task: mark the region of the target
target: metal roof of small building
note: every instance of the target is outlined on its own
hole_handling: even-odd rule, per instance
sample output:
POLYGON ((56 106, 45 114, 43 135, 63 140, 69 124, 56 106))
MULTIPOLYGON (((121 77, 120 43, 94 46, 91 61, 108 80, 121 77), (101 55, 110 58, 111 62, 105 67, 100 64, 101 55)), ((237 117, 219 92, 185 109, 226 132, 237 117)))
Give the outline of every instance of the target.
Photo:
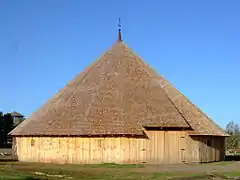
POLYGON ((24 115, 23 115, 18 112, 15 111, 11 113, 10 112, 11 116, 16 117, 24 117, 24 115))

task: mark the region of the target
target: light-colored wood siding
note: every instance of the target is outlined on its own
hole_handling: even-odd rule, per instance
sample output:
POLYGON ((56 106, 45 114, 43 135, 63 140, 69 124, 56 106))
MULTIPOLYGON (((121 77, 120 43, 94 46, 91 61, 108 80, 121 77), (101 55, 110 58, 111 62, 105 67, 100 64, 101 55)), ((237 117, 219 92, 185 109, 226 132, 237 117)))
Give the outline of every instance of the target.
POLYGON ((205 136, 189 136, 185 131, 146 131, 147 138, 133 138, 119 137, 97 138, 67 137, 16 137, 14 141, 15 142, 14 151, 17 156, 19 161, 32 162, 59 163, 89 164, 94 163, 122 163, 126 164, 133 163, 164 164, 195 163, 218 161, 223 160, 224 156, 224 138, 205 136))
POLYGON ((197 143, 198 142, 199 151, 198 149, 199 157, 199 158, 198 162, 202 163, 211 162, 220 161, 224 160, 225 156, 225 152, 224 137, 205 136, 196 136, 194 137, 197 143))

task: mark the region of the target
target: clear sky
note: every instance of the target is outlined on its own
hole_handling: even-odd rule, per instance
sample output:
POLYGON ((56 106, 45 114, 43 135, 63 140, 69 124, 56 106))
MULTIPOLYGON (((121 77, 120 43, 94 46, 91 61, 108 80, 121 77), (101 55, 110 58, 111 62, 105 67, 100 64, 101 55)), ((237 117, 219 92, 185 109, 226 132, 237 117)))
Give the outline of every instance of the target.
POLYGON ((1 67, 0 74, 1 79, 0 94, 0 109, 6 113, 15 110, 27 116, 38 108, 48 99, 114 43, 117 37, 117 21, 120 16, 122 20, 124 42, 138 54, 160 74, 166 78, 195 104, 223 127, 230 119, 240 123, 240 94, 240 22, 240 0, 234 0, 229 1, 223 0, 154 0, 150 1, 124 0, 119 1, 101 0, 20 0, 0 0, 0 63, 1 67))

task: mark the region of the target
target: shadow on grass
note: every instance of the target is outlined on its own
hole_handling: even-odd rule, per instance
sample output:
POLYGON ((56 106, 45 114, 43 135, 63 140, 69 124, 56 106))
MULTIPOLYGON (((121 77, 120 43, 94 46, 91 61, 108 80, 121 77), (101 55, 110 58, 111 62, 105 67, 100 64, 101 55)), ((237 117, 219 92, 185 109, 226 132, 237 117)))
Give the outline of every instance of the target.
POLYGON ((6 159, 8 158, 2 159, 4 158, 1 159, 0 157, 0 162, 17 162, 17 160, 11 159, 6 159))
POLYGON ((41 178, 29 177, 24 177, 20 180, 47 180, 47 178, 45 179, 41 178))
POLYGON ((225 157, 225 161, 240 161, 240 155, 229 155, 225 157))
POLYGON ((94 168, 99 168, 97 167, 102 168, 100 167, 107 168, 143 168, 146 166, 142 164, 124 164, 108 163, 103 163, 101 164, 85 164, 84 166, 90 167, 91 169, 91 167, 94 168))
POLYGON ((48 180, 48 178, 42 178, 27 176, 14 176, 8 175, 10 176, 6 175, 4 176, 0 176, 1 179, 8 180, 48 180))

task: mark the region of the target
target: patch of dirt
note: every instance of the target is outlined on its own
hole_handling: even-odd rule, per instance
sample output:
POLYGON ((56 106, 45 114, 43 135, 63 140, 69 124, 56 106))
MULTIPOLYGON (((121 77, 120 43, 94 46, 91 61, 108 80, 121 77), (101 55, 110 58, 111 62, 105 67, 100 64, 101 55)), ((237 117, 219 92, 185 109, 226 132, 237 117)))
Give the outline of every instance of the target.
POLYGON ((219 162, 221 163, 217 163, 199 164, 192 164, 174 165, 146 165, 145 170, 149 172, 169 172, 173 171, 178 172, 182 172, 201 173, 205 173, 209 174, 217 172, 239 171, 240 171, 240 162, 219 162))
POLYGON ((6 148, 0 148, 0 161, 11 161, 13 158, 12 153, 12 149, 6 148))
POLYGON ((240 179, 232 178, 223 177, 217 176, 206 176, 202 177, 195 177, 185 178, 187 177, 183 178, 176 178, 178 179, 175 178, 174 180, 240 180, 240 179))

